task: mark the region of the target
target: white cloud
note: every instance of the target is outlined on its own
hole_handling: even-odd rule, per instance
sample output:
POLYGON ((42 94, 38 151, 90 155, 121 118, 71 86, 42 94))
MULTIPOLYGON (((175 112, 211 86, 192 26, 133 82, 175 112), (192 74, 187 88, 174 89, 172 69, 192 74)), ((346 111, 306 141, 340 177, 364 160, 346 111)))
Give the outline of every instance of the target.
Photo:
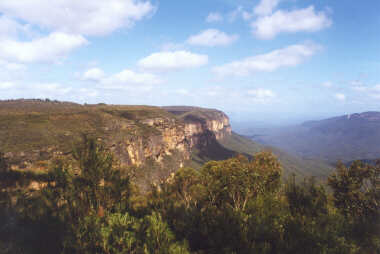
POLYGON ((153 74, 142 72, 137 72, 127 69, 100 80, 100 84, 102 88, 109 89, 145 89, 150 90, 153 85, 161 84, 163 82, 160 78, 153 74))
POLYGON ((276 97, 272 90, 259 88, 258 89, 248 90, 247 93, 249 97, 251 97, 252 100, 259 103, 266 103, 270 101, 272 99, 276 97))
POLYGON ((266 15, 271 14, 274 8, 279 4, 280 0, 261 0, 259 4, 255 7, 254 12, 257 15, 266 15))
POLYGON ((71 51, 75 49, 88 43, 86 39, 80 35, 74 35, 56 32, 47 36, 27 42, 22 42, 14 40, 9 39, 5 39, 0 42, 0 58, 5 59, 11 62, 23 63, 40 62, 57 62, 61 58, 71 51))
MULTIPOLYGON (((157 85, 163 83, 163 80, 158 77, 157 75, 145 72, 137 72, 129 69, 125 69, 120 72, 110 75, 106 75, 102 69, 96 68, 91 68, 85 72, 80 76, 82 80, 87 80, 92 81, 96 83, 97 87, 105 89, 129 89, 150 90, 153 85, 157 85)), ((89 89, 87 91, 95 96, 97 95, 97 91, 93 91, 89 89)))
POLYGON ((5 13, 9 16, 17 18, 29 23, 37 25, 43 28, 52 29, 67 33, 90 35, 103 35, 108 34, 120 28, 133 26, 134 22, 140 20, 155 11, 155 7, 148 1, 136 0, 110 0, 106 1, 102 0, 81 1, 75 0, 40 0, 36 1, 28 0, 0 0, 0 12, 5 13))
POLYGON ((187 51, 165 51, 163 52, 154 53, 142 59, 138 62, 138 66, 144 69, 156 71, 172 71, 190 68, 200 67, 208 63, 208 56, 206 55, 197 54, 187 51))
POLYGON ((323 87, 329 88, 332 87, 333 83, 332 85, 332 82, 328 81, 324 82, 321 84, 323 87))
POLYGON ((3 89, 7 89, 12 88, 16 85, 14 83, 10 82, 0 82, 0 88, 1 90, 3 89))
POLYGON ((104 71, 98 68, 92 68, 88 70, 83 74, 83 80, 95 81, 99 81, 104 78, 105 74, 104 71))
POLYGON ((209 13, 209 14, 206 19, 206 22, 210 23, 214 22, 218 22, 223 21, 223 17, 220 13, 216 12, 213 12, 209 13))
POLYGON ((340 93, 336 93, 334 96, 337 100, 341 101, 345 101, 346 99, 346 98, 345 94, 340 93))
POLYGON ((238 35, 229 35, 216 29, 208 29, 203 31, 196 35, 190 36, 188 40, 187 39, 187 43, 192 45, 207 46, 211 47, 218 46, 224 46, 229 45, 236 41, 238 39, 238 35))
POLYGON ((157 84, 161 83, 161 81, 156 75, 148 73, 138 73, 131 70, 126 69, 119 73, 115 74, 110 78, 124 83, 143 84, 157 84))
POLYGON ((315 12, 314 6, 309 6, 308 8, 290 11, 285 11, 279 10, 270 15, 266 16, 262 16, 250 24, 253 30, 253 34, 257 37, 261 39, 270 39, 274 38, 277 34, 282 33, 309 32, 313 32, 318 31, 330 26, 332 22, 328 17, 325 12, 315 12))
POLYGON ((25 70, 26 68, 26 66, 22 64, 14 63, 6 61, 0 59, 0 69, 5 69, 7 71, 18 71, 25 70))
POLYGON ((213 70, 216 74, 222 77, 225 76, 245 76, 250 75, 256 72, 270 72, 282 67, 288 67, 295 66, 300 64, 313 55, 321 48, 317 45, 311 44, 296 44, 264 54, 250 57, 237 61, 232 62, 221 66, 214 67, 213 70))

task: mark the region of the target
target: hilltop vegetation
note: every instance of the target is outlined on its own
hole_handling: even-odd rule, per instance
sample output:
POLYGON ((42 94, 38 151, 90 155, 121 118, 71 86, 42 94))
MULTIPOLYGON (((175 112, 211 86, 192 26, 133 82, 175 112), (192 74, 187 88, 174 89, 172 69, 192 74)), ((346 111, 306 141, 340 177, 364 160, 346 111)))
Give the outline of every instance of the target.
POLYGON ((140 125, 136 122, 143 119, 159 117, 173 117, 167 112, 157 107, 145 106, 128 106, 99 104, 95 105, 83 105, 65 102, 34 100, 17 100, 13 101, 0 102, 0 119, 1 123, 0 132, 0 137, 1 149, 5 152, 12 152, 34 150, 49 147, 56 147, 63 151, 67 151, 71 149, 72 141, 78 139, 82 133, 90 133, 96 136, 106 138, 113 136, 132 133, 136 131, 138 135, 148 135, 155 130, 146 126, 140 125), (117 124, 123 121, 127 128, 120 128, 117 124))
POLYGON ((260 152, 251 159, 241 156, 221 161, 212 161, 204 164, 199 171, 189 168, 183 168, 142 194, 131 180, 129 170, 120 170, 120 165, 105 145, 90 137, 86 137, 72 150, 73 158, 62 157, 52 162, 50 170, 40 178, 11 171, 6 159, 0 155, 1 198, 0 203, 0 244, 2 253, 162 253, 296 253, 380 253, 380 207, 378 202, 380 198, 380 165, 370 166, 357 161, 348 168, 341 163, 329 180, 330 194, 312 180, 306 180, 298 185, 293 177, 286 181, 282 181, 282 167, 274 155, 268 152, 260 152), (31 176, 39 188, 18 188, 31 176))

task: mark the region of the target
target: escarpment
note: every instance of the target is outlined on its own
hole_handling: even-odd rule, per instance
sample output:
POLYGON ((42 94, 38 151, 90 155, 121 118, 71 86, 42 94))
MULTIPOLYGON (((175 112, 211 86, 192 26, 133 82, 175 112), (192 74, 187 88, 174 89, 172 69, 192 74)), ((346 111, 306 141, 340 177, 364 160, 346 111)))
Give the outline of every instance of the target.
POLYGON ((220 111, 212 109, 207 109, 194 107, 175 106, 171 107, 164 107, 167 111, 176 115, 180 117, 184 121, 185 125, 185 134, 190 142, 190 147, 203 147, 216 140, 220 140, 227 136, 231 135, 231 128, 228 116, 224 113, 220 111))
POLYGON ((103 104, 91 105, 85 105, 39 100, 0 101, 0 149, 10 161, 13 169, 29 170, 33 169, 46 170, 49 166, 49 161, 56 156, 69 155, 73 146, 80 138, 83 133, 95 136, 104 142, 115 155, 122 165, 127 166, 133 165, 139 167, 149 163, 165 164, 169 159, 174 163, 174 167, 182 167, 185 162, 190 160, 194 148, 202 149, 210 144, 231 134, 231 129, 228 118, 223 112, 216 110, 191 107, 163 107, 108 105, 103 104))

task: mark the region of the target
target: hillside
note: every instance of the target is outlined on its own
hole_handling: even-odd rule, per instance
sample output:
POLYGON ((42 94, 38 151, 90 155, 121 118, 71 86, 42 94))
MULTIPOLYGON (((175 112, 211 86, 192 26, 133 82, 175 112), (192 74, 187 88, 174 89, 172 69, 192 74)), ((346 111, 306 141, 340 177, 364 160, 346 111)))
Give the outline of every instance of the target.
MULTIPOLYGON (((318 121, 312 121, 306 122, 300 125, 275 130, 265 135, 256 136, 255 140, 262 143, 280 148, 288 152, 302 157, 323 160, 333 164, 340 160, 346 163, 355 160, 372 160, 380 157, 380 112, 365 112, 365 113, 346 115, 318 121)), ((262 133, 254 133, 258 135, 262 133)))
POLYGON ((299 176, 304 177, 308 177, 312 176, 316 177, 320 179, 324 179, 333 171, 333 167, 323 162, 318 160, 306 159, 290 154, 280 149, 270 146, 262 145, 240 135, 233 133, 231 136, 227 137, 220 142, 224 147, 238 152, 244 154, 253 154, 260 151, 271 151, 278 158, 282 165, 284 170, 285 176, 289 176, 290 174, 294 173, 299 176))
MULTIPOLYGON (((312 176, 322 179, 326 178, 333 170, 332 166, 319 160, 305 159, 288 153, 278 148, 257 143, 248 138, 233 132, 229 135, 225 135, 216 142, 212 142, 202 149, 194 149, 192 155, 192 162, 190 165, 194 167, 198 167, 208 160, 222 160, 227 159, 239 153, 249 157, 251 157, 256 153, 262 151, 271 151, 277 156, 283 167, 285 175, 288 176, 293 173, 303 177, 312 176)), ((196 117, 200 119, 209 119, 213 117, 208 115, 216 110, 198 108, 196 107, 163 107, 168 111, 179 116, 180 118, 189 119, 196 117)), ((224 114, 222 111, 220 114, 224 114)))
MULTIPOLYGON (((206 161, 227 159, 239 153, 251 156, 260 151, 270 149, 249 140, 232 132, 228 116, 219 110, 193 107, 163 107, 111 105, 100 104, 94 105, 83 105, 67 102, 36 100, 13 100, 0 102, 0 149, 10 161, 13 169, 22 170, 47 171, 49 160, 58 155, 69 155, 73 145, 84 133, 92 135, 103 141, 116 156, 123 166, 133 166, 139 168, 136 172, 136 177, 145 178, 148 182, 159 177, 163 177, 183 166, 192 166, 197 168, 206 161)), ((283 165, 286 173, 295 173, 305 176, 325 176, 330 169, 324 165, 303 160, 289 155, 277 149, 271 149, 279 158, 283 165)))

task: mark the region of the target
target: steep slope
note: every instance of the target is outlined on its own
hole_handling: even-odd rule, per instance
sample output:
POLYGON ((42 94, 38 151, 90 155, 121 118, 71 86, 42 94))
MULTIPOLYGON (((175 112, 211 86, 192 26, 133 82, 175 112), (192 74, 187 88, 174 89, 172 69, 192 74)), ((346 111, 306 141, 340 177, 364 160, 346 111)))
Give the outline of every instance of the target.
POLYGON ((69 153, 73 145, 80 137, 82 133, 88 133, 104 141, 115 154, 124 166, 134 165, 138 167, 146 165, 159 164, 166 166, 170 164, 173 169, 183 166, 185 162, 189 161, 193 148, 204 150, 212 143, 231 133, 228 118, 223 112, 209 109, 197 109, 193 114, 188 113, 181 117, 175 115, 162 108, 147 106, 128 106, 99 104, 95 105, 83 105, 65 102, 34 100, 13 100, 0 102, 0 150, 9 158, 14 169, 36 169, 43 170, 47 168, 48 160, 56 155, 69 153))
POLYGON ((314 176, 318 178, 325 178, 332 172, 333 167, 321 161, 308 159, 303 159, 299 157, 288 154, 280 149, 269 146, 262 145, 231 131, 228 118, 224 113, 216 110, 205 109, 193 107, 163 107, 168 111, 179 116, 181 118, 197 122, 209 122, 208 126, 212 126, 210 120, 214 119, 219 119, 219 123, 223 122, 223 127, 221 124, 218 129, 214 129, 214 133, 219 133, 214 140, 213 138, 207 139, 203 138, 203 140, 208 140, 209 142, 201 146, 197 146, 192 151, 191 161, 190 166, 197 167, 210 160, 221 160, 229 158, 239 153, 249 157, 254 156, 255 153, 262 151, 271 151, 276 155, 283 166, 286 177, 287 176, 293 173, 305 177, 314 176))
POLYGON ((253 141, 248 138, 239 135, 233 132, 232 135, 221 140, 221 144, 226 148, 244 154, 255 155, 253 154, 262 151, 270 151, 277 156, 283 167, 285 176, 288 176, 294 173, 295 174, 302 177, 316 177, 320 179, 324 179, 333 171, 333 167, 321 161, 308 159, 304 159, 297 156, 292 155, 280 149, 270 146, 262 145, 253 141))
MULTIPOLYGON (((190 166, 197 167, 210 160, 220 160, 229 158, 239 153, 252 156, 257 152, 270 149, 232 132, 228 116, 219 110, 193 107, 166 107, 107 105, 103 104, 93 105, 83 105, 65 102, 33 100, 0 101, 0 151, 5 153, 11 164, 13 169, 47 171, 49 160, 58 155, 69 155, 73 145, 84 133, 92 135, 103 141, 121 162, 121 166, 134 166, 136 178, 145 179, 147 185, 151 183, 152 179, 165 178, 172 172, 183 166, 190 166)), ((287 174, 294 172, 306 176, 313 175, 317 176, 325 175, 326 168, 321 168, 289 155, 277 149, 272 149, 283 164, 287 174)))
POLYGON ((57 154, 68 153, 71 149, 74 142, 79 139, 82 133, 89 133, 104 141, 125 165, 142 165, 149 159, 159 162, 163 160, 165 156, 170 156, 175 152, 178 156, 178 165, 190 158, 190 145, 184 130, 184 123, 171 114, 157 107, 141 106, 87 105, 36 100, 19 100, 0 103, 0 148, 11 161, 13 167, 30 168, 38 166, 42 168, 46 166, 47 160, 57 154))
POLYGON ((318 121, 312 121, 306 122, 301 125, 295 126, 277 131, 272 134, 256 137, 258 141, 269 145, 278 147, 288 152, 296 154, 303 157, 321 159, 333 164, 340 160, 347 162, 354 160, 372 160, 380 157, 380 112, 365 112, 365 113, 346 115, 318 121))

